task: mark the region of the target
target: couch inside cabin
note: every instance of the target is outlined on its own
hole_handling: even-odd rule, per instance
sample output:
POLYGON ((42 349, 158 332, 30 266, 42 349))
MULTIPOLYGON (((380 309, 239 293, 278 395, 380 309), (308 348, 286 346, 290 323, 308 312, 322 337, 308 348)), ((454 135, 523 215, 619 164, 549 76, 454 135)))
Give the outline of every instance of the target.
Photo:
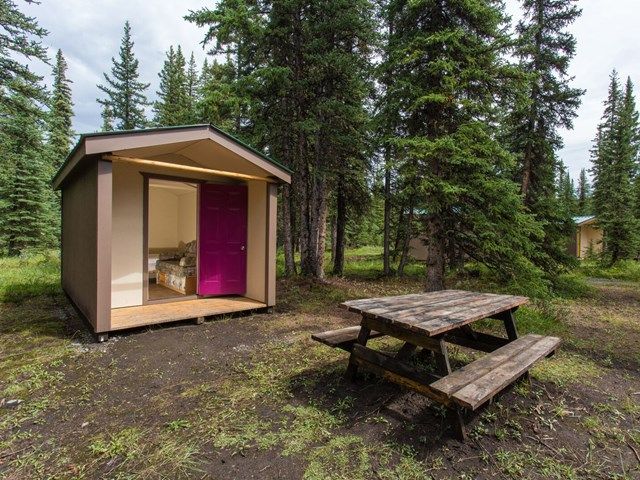
MULTIPOLYGON (((178 248, 155 252, 149 252, 150 263, 152 256, 156 256, 154 268, 156 281, 157 284, 178 292, 185 295, 192 295, 196 293, 196 281, 197 277, 196 268, 196 256, 197 248, 196 239, 186 244, 181 242, 178 248)), ((150 278, 153 278, 150 270, 150 278)))

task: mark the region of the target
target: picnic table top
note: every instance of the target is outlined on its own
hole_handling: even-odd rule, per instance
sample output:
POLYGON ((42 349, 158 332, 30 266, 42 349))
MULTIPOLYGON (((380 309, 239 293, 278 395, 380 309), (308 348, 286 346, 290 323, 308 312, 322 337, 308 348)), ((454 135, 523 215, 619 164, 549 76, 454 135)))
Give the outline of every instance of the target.
POLYGON ((368 318, 374 318, 404 329, 431 336, 435 336, 482 319, 490 317, 515 308, 530 301, 527 297, 519 296, 472 292, 459 290, 442 290, 434 292, 346 301, 340 305, 348 310, 363 314, 363 323, 368 318))

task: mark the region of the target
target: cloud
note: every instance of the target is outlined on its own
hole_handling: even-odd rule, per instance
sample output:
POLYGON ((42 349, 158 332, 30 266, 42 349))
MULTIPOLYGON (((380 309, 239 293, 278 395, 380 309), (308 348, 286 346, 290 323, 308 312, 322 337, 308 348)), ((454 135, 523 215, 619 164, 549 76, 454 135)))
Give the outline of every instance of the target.
MULTIPOLYGON (((62 49, 70 64, 69 75, 73 82, 73 94, 76 116, 74 123, 77 132, 94 131, 100 126, 100 109, 95 100, 99 93, 95 85, 102 81, 102 72, 109 71, 112 57, 117 56, 125 20, 131 21, 136 56, 139 60, 142 80, 152 84, 147 93, 150 99, 154 99, 158 81, 157 76, 164 60, 164 53, 170 45, 181 45, 188 56, 192 50, 200 64, 205 59, 205 52, 201 44, 205 31, 182 19, 191 10, 214 6, 214 1, 198 0, 93 0, 43 0, 40 5, 21 3, 23 10, 38 19, 41 25, 51 32, 45 40, 52 57, 58 47, 62 49)), ((636 26, 640 5, 639 0, 583 0, 578 3, 584 13, 569 29, 577 37, 577 54, 570 67, 570 74, 575 77, 573 86, 587 89, 572 130, 562 132, 565 146, 558 154, 568 166, 572 176, 577 177, 581 168, 589 168, 589 151, 601 113, 611 70, 617 68, 623 80, 629 75, 636 82, 640 77, 640 58, 637 54, 637 46, 640 42, 640 30, 636 26)), ((516 20, 519 16, 519 0, 507 0, 507 10, 516 20)), ((42 65, 34 65, 37 71, 48 76, 50 68, 42 65)))

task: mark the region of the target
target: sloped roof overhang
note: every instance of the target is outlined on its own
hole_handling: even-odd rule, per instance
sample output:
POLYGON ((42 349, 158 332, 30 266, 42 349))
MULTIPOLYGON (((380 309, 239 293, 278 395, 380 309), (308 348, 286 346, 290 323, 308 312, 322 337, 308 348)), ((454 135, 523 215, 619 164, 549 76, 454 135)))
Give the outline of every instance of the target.
POLYGON ((69 174, 87 157, 110 159, 115 157, 129 159, 133 157, 143 162, 155 162, 195 169, 200 168, 204 170, 210 169, 212 173, 224 174, 224 172, 235 173, 240 177, 262 179, 273 182, 284 183, 291 183, 291 170, 241 141, 212 125, 205 124, 186 126, 154 128, 150 129, 110 132, 104 132, 82 135, 76 145, 51 181, 55 189, 59 189, 69 174), (207 164, 213 157, 222 162, 222 167, 212 168, 207 164))

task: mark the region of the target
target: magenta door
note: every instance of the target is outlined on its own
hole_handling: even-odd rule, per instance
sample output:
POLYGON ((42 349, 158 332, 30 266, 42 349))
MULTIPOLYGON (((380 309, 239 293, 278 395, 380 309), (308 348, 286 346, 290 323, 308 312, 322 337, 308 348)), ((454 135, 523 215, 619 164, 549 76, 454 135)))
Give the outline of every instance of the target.
POLYGON ((241 185, 201 184, 199 188, 199 224, 198 247, 198 295, 244 294, 246 290, 246 253, 247 225, 247 186, 241 185))

